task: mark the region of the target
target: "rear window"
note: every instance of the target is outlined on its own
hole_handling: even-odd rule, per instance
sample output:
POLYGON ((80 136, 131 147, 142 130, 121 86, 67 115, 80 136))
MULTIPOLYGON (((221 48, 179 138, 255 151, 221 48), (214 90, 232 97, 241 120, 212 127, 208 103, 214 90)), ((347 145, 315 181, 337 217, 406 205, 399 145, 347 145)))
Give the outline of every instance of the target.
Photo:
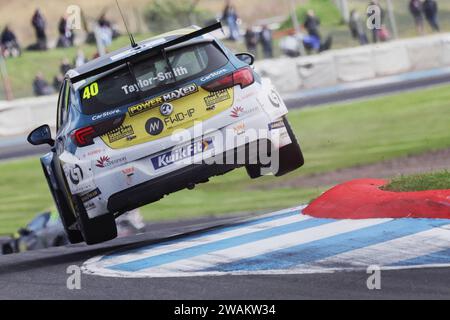
POLYGON ((167 58, 170 63, 170 67, 162 54, 150 57, 136 63, 132 63, 119 69, 110 74, 98 79, 83 87, 79 91, 82 107, 82 112, 89 115, 99 113, 134 102, 158 93, 179 82, 183 82, 203 76, 212 72, 228 63, 227 57, 212 43, 203 43, 167 52, 167 58))

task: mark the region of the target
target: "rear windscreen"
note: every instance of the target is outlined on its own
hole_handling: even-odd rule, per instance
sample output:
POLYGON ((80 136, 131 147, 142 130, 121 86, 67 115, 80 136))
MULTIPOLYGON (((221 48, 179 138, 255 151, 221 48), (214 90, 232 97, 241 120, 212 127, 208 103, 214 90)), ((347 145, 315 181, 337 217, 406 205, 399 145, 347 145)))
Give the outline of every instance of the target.
POLYGON ((228 60, 224 54, 212 43, 203 43, 167 52, 166 57, 162 55, 153 56, 136 63, 131 63, 110 74, 100 78, 81 88, 79 91, 82 104, 82 112, 85 114, 92 114, 101 113, 105 111, 131 103, 162 91, 176 82, 188 81, 210 73, 227 64, 228 60))

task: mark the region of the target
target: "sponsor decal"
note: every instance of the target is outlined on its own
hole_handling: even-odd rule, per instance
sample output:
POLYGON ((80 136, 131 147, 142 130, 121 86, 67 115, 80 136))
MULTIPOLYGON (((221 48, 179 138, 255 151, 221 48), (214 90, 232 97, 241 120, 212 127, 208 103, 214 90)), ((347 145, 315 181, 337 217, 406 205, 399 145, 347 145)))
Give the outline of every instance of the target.
POLYGON ((130 168, 123 169, 122 172, 124 174, 126 178, 126 182, 128 186, 131 186, 133 183, 133 177, 135 172, 135 168, 133 167, 128 167, 130 168))
POLYGON ((207 138, 179 148, 169 151, 151 159, 153 165, 156 171, 157 170, 164 168, 176 162, 189 158, 206 151, 214 149, 214 143, 212 138, 207 138))
POLYGON ((125 169, 123 169, 122 172, 124 175, 130 176, 128 175, 133 175, 135 171, 135 168, 134 167, 130 167, 125 169))
POLYGON ((83 203, 87 202, 101 195, 101 191, 97 188, 96 189, 86 193, 80 197, 83 203))
POLYGON ((86 211, 90 211, 96 209, 96 206, 94 202, 90 202, 86 204, 84 204, 86 211))
POLYGON ((134 135, 134 131, 132 126, 130 125, 126 125, 128 126, 120 126, 119 128, 115 129, 108 133, 107 134, 109 142, 112 143, 117 141, 134 135))
POLYGON ((245 94, 237 99, 237 102, 241 102, 247 99, 254 97, 258 94, 258 91, 254 90, 252 91, 251 91, 245 94))
POLYGON ((100 168, 105 168, 110 167, 124 162, 128 159, 125 157, 124 157, 112 160, 111 159, 109 156, 103 156, 96 162, 96 166, 100 168))
POLYGON ((244 112, 244 108, 240 106, 239 107, 235 106, 237 107, 233 107, 230 115, 232 116, 230 117, 237 118, 244 112))
POLYGON ((229 93, 227 89, 224 90, 213 92, 208 96, 204 98, 205 103, 207 107, 215 106, 215 105, 219 103, 230 99, 231 98, 229 93))
POLYGON ((181 112, 173 115, 164 119, 165 125, 170 127, 175 125, 186 120, 193 118, 195 113, 195 109, 191 108, 192 109, 188 109, 185 113, 181 112))
POLYGON ((216 71, 206 76, 205 76, 200 79, 202 82, 206 82, 219 76, 224 74, 228 72, 228 70, 224 68, 223 69, 216 71))
POLYGON ((278 120, 278 121, 271 123, 268 125, 270 131, 273 130, 278 129, 285 128, 284 121, 282 120, 278 120))
POLYGON ((238 118, 244 115, 246 115, 254 112, 258 110, 258 107, 254 107, 249 109, 246 109, 241 106, 236 106, 232 108, 230 115, 233 118, 238 118))
POLYGON ((162 95, 164 102, 170 102, 183 97, 187 96, 196 92, 199 90, 197 85, 196 84, 193 84, 186 86, 168 93, 162 95))
POLYGON ((69 172, 69 178, 73 185, 78 185, 83 179, 83 172, 80 166, 79 165, 75 165, 69 172))
POLYGON ((236 135, 241 135, 245 133, 246 129, 245 123, 243 122, 242 122, 237 125, 233 127, 233 129, 236 135))
POLYGON ((174 108, 172 104, 168 103, 164 103, 160 108, 160 111, 163 116, 170 116, 173 112, 174 108))
POLYGON ((165 103, 168 103, 180 98, 188 96, 199 91, 197 84, 191 84, 176 90, 170 92, 158 97, 148 100, 144 102, 128 108, 128 114, 132 117, 160 106, 165 103))
POLYGON ((153 136, 159 135, 163 130, 164 128, 164 124, 162 120, 154 117, 155 118, 150 118, 146 123, 145 125, 145 129, 147 133, 153 136))
POLYGON ((268 96, 271 103, 274 107, 279 108, 281 105, 281 99, 277 92, 276 92, 273 88, 268 96))
POLYGON ((85 154, 84 155, 85 158, 87 156, 88 157, 92 156, 97 155, 105 151, 104 149, 96 149, 89 151, 85 154))
POLYGON ((128 108, 128 113, 130 117, 132 117, 152 109, 162 104, 163 102, 162 97, 157 97, 138 104, 134 106, 128 108))
MULTIPOLYGON (((173 79, 173 75, 172 72, 158 72, 155 77, 151 77, 146 79, 139 79, 138 82, 130 85, 125 85, 121 87, 125 95, 143 90, 154 86, 162 82, 166 82, 173 79)), ((189 74, 188 69, 182 66, 180 66, 172 70, 176 77, 177 77, 189 74)))
POLYGON ((110 111, 109 111, 99 114, 96 115, 92 117, 93 122, 94 121, 99 120, 113 116, 114 116, 120 113, 120 110, 118 109, 110 111))

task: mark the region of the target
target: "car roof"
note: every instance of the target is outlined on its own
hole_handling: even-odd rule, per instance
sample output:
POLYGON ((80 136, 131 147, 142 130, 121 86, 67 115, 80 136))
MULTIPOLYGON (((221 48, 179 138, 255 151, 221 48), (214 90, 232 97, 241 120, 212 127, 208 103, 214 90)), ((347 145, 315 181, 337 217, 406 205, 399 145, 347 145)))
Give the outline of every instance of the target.
MULTIPOLYGON (((134 48, 130 45, 119 49, 97 58, 77 68, 69 70, 66 75, 70 78, 78 77, 92 72, 99 68, 106 67, 114 62, 128 58, 135 55, 137 51, 144 51, 162 45, 182 36, 185 36, 193 32, 201 30, 196 26, 192 26, 190 27, 176 30, 159 35, 145 40, 138 43, 138 47, 134 48)), ((192 39, 183 43, 183 46, 196 42, 192 39)), ((204 39, 214 40, 213 36, 203 35, 204 39)))

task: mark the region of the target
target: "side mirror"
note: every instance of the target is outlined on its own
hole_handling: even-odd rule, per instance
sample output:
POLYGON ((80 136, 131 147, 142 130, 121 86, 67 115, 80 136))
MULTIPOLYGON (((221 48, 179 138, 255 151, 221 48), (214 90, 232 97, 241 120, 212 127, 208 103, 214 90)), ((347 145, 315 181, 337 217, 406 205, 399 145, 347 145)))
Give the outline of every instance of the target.
POLYGON ((27 236, 31 234, 31 231, 29 229, 25 228, 22 228, 18 230, 18 234, 21 236, 27 236))
POLYGON ((51 131, 49 126, 47 125, 43 125, 33 130, 28 136, 27 140, 30 144, 35 145, 49 144, 52 148, 56 142, 52 139, 51 135, 51 131))
POLYGON ((255 57, 252 54, 248 53, 239 53, 235 55, 239 60, 251 66, 252 65, 253 65, 255 61, 255 57))

